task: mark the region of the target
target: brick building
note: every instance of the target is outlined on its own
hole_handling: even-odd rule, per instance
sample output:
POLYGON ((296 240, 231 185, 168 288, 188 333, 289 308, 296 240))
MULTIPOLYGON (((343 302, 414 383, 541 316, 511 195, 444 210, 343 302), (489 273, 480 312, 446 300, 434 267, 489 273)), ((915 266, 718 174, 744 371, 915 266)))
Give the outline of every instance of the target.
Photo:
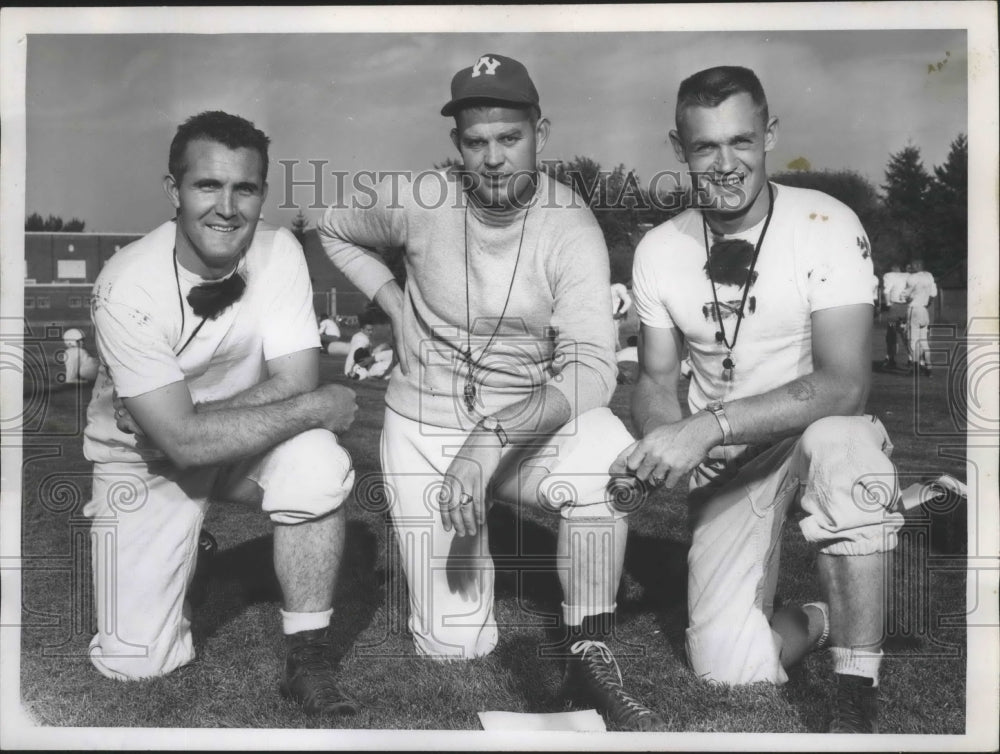
MULTIPOLYGON (((89 311, 91 291, 96 278, 104 264, 113 254, 139 238, 143 234, 109 233, 25 232, 25 254, 26 270, 24 294, 25 322, 34 327, 78 327, 90 336, 91 325, 89 311)), ((332 264, 324 254, 316 230, 309 230, 304 238, 304 249, 314 290, 314 304, 317 314, 325 312, 354 317, 366 308, 367 300, 332 264)))

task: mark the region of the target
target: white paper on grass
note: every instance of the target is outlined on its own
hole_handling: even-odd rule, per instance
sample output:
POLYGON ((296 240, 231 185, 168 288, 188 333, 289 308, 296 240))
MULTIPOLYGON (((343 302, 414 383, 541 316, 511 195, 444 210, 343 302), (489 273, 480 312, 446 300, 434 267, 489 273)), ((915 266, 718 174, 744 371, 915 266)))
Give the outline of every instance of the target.
POLYGON ((967 499, 968 493, 967 486, 958 480, 948 475, 944 475, 930 482, 919 482, 911 485, 901 491, 900 505, 905 511, 932 501, 940 495, 952 495, 967 499))
POLYGON ((478 712, 483 730, 506 731, 555 731, 600 732, 607 731, 602 717, 594 709, 578 711, 540 714, 497 711, 478 712))

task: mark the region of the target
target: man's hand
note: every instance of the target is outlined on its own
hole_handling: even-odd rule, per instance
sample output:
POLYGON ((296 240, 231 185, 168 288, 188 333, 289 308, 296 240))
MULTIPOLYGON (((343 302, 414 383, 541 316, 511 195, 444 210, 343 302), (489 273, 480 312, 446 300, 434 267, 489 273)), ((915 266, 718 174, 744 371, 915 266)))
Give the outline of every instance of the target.
POLYGON ((490 441, 490 436, 480 433, 473 433, 458 455, 451 463, 444 477, 443 486, 439 494, 439 501, 442 524, 446 532, 455 527, 456 536, 475 536, 479 528, 484 525, 486 517, 486 491, 500 461, 501 449, 498 443, 490 441), (478 444, 469 444, 475 438, 478 444))
POLYGON ((714 417, 707 412, 700 412, 691 417, 653 429, 641 440, 632 444, 619 455, 609 470, 612 475, 631 473, 641 480, 654 486, 664 482, 668 488, 673 488, 682 477, 702 462, 712 448, 722 442, 722 431, 714 417))
POLYGON ((320 419, 321 426, 336 434, 345 432, 353 423, 358 407, 356 401, 356 393, 349 388, 334 384, 326 384, 303 396, 315 409, 316 414, 320 419))

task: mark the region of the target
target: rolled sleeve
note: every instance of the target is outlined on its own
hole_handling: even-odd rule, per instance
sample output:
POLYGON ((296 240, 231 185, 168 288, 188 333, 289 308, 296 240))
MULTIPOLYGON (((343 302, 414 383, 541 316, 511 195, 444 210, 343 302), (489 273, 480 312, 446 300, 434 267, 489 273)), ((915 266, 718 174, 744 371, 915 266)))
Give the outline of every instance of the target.
POLYGON ((406 216, 387 182, 380 187, 373 204, 370 208, 350 208, 332 207, 327 209, 318 227, 318 232, 324 251, 334 265, 343 272, 360 291, 370 299, 387 283, 394 280, 393 274, 374 250, 404 245, 406 216))
POLYGON ((99 357, 106 366, 117 393, 122 398, 138 396, 183 380, 185 376, 177 361, 166 335, 147 312, 121 303, 106 300, 95 303, 92 314, 99 357))

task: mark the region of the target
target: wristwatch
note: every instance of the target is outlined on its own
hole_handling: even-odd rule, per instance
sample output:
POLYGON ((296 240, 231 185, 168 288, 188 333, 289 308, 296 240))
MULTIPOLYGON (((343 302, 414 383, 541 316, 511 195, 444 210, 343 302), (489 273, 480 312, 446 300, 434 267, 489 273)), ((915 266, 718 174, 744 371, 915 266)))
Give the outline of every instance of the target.
POLYGON ((706 406, 706 410, 712 413, 715 417, 723 433, 722 445, 728 445, 732 444, 732 429, 725 412, 722 401, 718 400, 714 400, 709 402, 706 406))
POLYGON ((505 448, 510 443, 508 435, 497 418, 492 416, 485 416, 479 423, 484 430, 494 433, 499 440, 501 448, 505 448))

